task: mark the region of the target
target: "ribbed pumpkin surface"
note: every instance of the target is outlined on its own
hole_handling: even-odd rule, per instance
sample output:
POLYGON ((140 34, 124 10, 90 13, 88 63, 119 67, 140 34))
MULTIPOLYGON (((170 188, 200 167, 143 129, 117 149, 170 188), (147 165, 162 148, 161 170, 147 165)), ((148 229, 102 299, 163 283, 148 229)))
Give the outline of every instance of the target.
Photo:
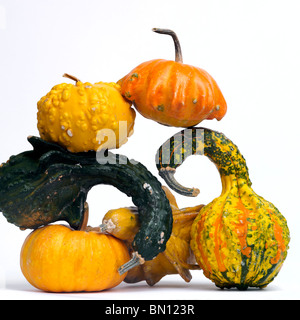
POLYGON ((178 127, 187 127, 195 125, 205 119, 216 119, 221 120, 227 111, 227 106, 224 98, 215 80, 205 71, 196 67, 178 62, 161 59, 155 59, 141 64, 134 69, 126 76, 117 83, 121 85, 121 93, 129 100, 133 102, 137 110, 145 117, 166 125, 178 127))
POLYGON ((121 265, 125 263, 130 259, 128 251, 123 242, 111 236, 92 232, 78 231, 74 231, 67 227, 59 225, 48 225, 33 232, 28 236, 23 245, 21 253, 21 269, 26 279, 34 286, 44 291, 59 292, 99 291, 117 286, 125 278, 126 274, 120 276, 117 270, 121 265))

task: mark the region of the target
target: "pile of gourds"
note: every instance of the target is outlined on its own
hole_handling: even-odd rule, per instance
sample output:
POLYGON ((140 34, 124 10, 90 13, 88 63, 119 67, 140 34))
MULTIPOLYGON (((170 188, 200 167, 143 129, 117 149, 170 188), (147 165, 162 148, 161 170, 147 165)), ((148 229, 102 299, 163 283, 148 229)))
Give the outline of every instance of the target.
POLYGON ((27 237, 21 251, 21 269, 27 280, 34 286, 42 290, 53 292, 98 291, 114 287, 124 281, 130 283, 144 280, 152 286, 167 274, 179 274, 187 283, 192 279, 190 270, 202 269, 205 276, 221 288, 236 287, 243 290, 249 287, 263 288, 271 282, 278 273, 286 257, 290 238, 286 221, 276 207, 253 191, 246 162, 236 145, 223 134, 209 129, 194 126, 206 119, 223 119, 228 106, 215 80, 204 70, 183 63, 180 45, 176 33, 167 29, 152 29, 156 32, 172 36, 175 46, 175 61, 157 59, 142 63, 116 83, 84 83, 75 77, 65 74, 75 84, 63 83, 55 86, 38 102, 37 124, 40 137, 27 137, 33 149, 14 156, 0 166, 0 210, 9 222, 23 229, 35 229, 27 237), (180 209, 173 194, 140 163, 107 150, 121 147, 133 133, 136 114, 134 108, 145 117, 167 126, 186 128, 170 138, 157 150, 156 161, 159 174, 170 188, 181 195, 198 196, 199 189, 183 187, 175 178, 176 169, 191 155, 204 154, 214 163, 219 171, 222 183, 221 195, 208 204, 180 209), (131 198, 135 207, 113 209, 106 213, 100 226, 88 227, 88 212, 87 193, 96 184, 112 185, 131 198), (67 222, 68 226, 53 223, 62 220, 67 222))

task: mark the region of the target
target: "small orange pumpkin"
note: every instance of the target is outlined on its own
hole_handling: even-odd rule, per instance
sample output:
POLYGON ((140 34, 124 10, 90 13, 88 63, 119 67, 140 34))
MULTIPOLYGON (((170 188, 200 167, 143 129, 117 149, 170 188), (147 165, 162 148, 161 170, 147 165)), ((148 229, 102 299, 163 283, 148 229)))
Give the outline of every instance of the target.
POLYGON ((39 289, 50 292, 69 292, 92 291, 100 291, 114 287, 121 283, 127 274, 119 275, 118 268, 130 260, 128 250, 123 241, 109 235, 83 231, 75 231, 66 226, 60 225, 49 225, 33 231, 26 239, 21 250, 21 269, 25 277, 30 284, 39 289))
POLYGON ((205 119, 214 119, 221 120, 227 112, 227 104, 216 82, 205 70, 189 65, 183 63, 180 44, 176 35, 172 30, 166 29, 153 29, 155 32, 172 36, 175 44, 176 57, 174 61, 159 59, 148 61, 141 64, 135 68, 118 82, 121 87, 121 94, 133 103, 136 109, 145 117, 166 125, 177 127, 188 127, 193 126, 205 119))

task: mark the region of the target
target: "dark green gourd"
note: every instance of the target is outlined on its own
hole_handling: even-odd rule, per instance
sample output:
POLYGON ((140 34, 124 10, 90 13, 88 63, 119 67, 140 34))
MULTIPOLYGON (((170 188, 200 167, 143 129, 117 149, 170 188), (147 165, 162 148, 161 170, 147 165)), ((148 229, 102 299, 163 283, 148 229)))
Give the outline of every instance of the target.
POLYGON ((85 153, 70 153, 58 145, 46 142, 36 137, 29 137, 28 140, 34 149, 12 157, 0 167, 0 210, 9 222, 23 229, 29 228, 34 229, 53 222, 63 220, 68 222, 72 228, 79 229, 83 221, 84 209, 88 192, 94 185, 101 184, 112 185, 128 196, 132 198, 134 205, 138 207, 140 224, 140 229, 133 242, 134 253, 132 262, 119 272, 124 272, 144 260, 151 260, 159 253, 165 250, 167 241, 171 235, 172 225, 172 211, 168 200, 158 180, 140 163, 128 159, 122 155, 116 155, 109 152, 102 155, 103 164, 98 163, 99 154, 92 151, 85 153), (161 233, 163 233, 165 242, 161 242, 161 233))

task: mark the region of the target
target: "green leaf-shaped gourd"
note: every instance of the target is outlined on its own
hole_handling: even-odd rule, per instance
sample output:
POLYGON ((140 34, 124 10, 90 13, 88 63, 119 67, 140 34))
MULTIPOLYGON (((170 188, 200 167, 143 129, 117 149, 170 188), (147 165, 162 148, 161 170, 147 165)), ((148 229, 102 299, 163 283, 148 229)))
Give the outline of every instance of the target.
POLYGON ((53 222, 63 220, 68 222, 72 228, 79 229, 83 221, 84 211, 88 192, 94 186, 98 184, 112 185, 131 198, 139 213, 140 229, 133 241, 134 252, 132 261, 119 271, 121 273, 146 260, 150 260, 166 249, 166 243, 171 234, 172 226, 172 211, 168 200, 158 180, 140 163, 128 159, 124 156, 111 153, 102 153, 102 163, 98 153, 93 151, 85 153, 72 153, 55 144, 46 142, 36 136, 28 138, 34 149, 11 157, 7 162, 0 166, 0 210, 9 222, 23 229, 29 228, 34 229, 53 222), (164 242, 160 241, 162 232, 164 236, 164 242))

